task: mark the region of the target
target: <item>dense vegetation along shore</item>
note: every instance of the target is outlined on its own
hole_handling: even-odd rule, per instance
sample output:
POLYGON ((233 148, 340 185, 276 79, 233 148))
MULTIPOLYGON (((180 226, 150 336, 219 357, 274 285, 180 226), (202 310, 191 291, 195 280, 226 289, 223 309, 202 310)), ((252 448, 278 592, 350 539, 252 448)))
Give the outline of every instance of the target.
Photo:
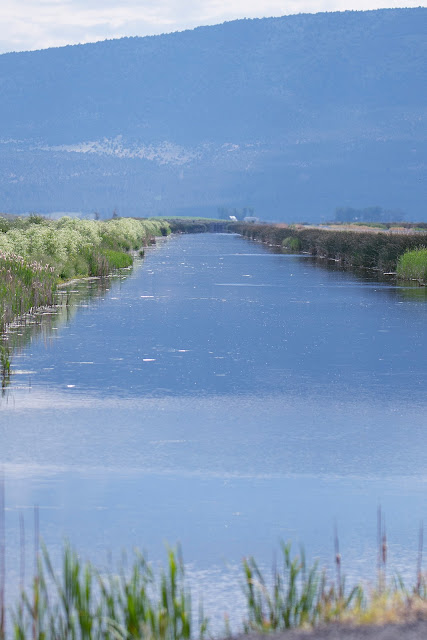
POLYGON ((25 217, 0 217, 0 332, 16 317, 38 307, 52 304, 56 287, 59 282, 75 278, 106 275, 114 269, 128 267, 133 263, 131 252, 149 244, 155 236, 166 235, 171 232, 167 221, 144 219, 119 218, 106 221, 83 220, 75 218, 63 217, 55 222, 36 215, 25 217))
POLYGON ((131 252, 149 244, 155 236, 166 235, 172 231, 176 233, 198 233, 210 231, 234 231, 246 237, 291 251, 309 253, 314 256, 335 260, 347 266, 378 269, 387 272, 396 272, 399 278, 416 280, 421 284, 427 284, 427 230, 419 229, 417 234, 382 233, 375 225, 371 230, 321 229, 299 225, 230 223, 226 221, 197 218, 165 219, 144 219, 120 218, 107 221, 93 221, 64 217, 57 221, 52 221, 36 215, 26 217, 8 216, 0 217, 0 332, 16 317, 38 307, 51 305, 57 284, 75 278, 106 275, 114 269, 127 267, 132 264, 131 252))
POLYGON ((172 233, 185 233, 194 234, 212 232, 228 232, 233 225, 228 220, 209 218, 183 216, 178 218, 174 217, 154 218, 157 220, 166 220, 170 227, 172 233))
POLYGON ((427 284, 427 231, 420 231, 415 234, 382 232, 375 227, 370 231, 316 228, 299 225, 273 224, 242 224, 233 224, 233 230, 245 237, 294 252, 304 252, 316 257, 337 261, 346 266, 374 269, 396 273, 401 279, 415 279, 421 284, 427 284))
MULTIPOLYGON (((77 554, 68 548, 63 551, 61 573, 54 570, 46 549, 41 554, 35 549, 39 559, 37 572, 30 587, 26 588, 21 582, 21 594, 11 611, 11 626, 6 628, 6 611, 4 593, 0 589, 0 638, 43 640, 104 640, 115 639, 180 640, 210 636, 210 623, 200 606, 197 621, 185 575, 185 570, 180 551, 168 550, 167 568, 155 571, 143 555, 136 554, 130 568, 119 567, 117 573, 105 573, 80 560, 77 554)), ((347 589, 341 574, 341 560, 338 552, 336 558, 336 578, 331 580, 317 564, 307 565, 303 551, 298 555, 293 554, 290 544, 283 544, 281 558, 272 576, 266 579, 253 557, 242 561, 242 585, 246 603, 246 608, 239 632, 252 633, 316 627, 329 623, 374 624, 401 623, 425 617, 427 610, 427 584, 419 565, 415 584, 407 589, 401 581, 386 583, 385 560, 379 564, 377 586, 368 590, 359 584, 347 589)), ((229 637, 231 633, 226 617, 215 626, 223 624, 223 635, 229 637)))

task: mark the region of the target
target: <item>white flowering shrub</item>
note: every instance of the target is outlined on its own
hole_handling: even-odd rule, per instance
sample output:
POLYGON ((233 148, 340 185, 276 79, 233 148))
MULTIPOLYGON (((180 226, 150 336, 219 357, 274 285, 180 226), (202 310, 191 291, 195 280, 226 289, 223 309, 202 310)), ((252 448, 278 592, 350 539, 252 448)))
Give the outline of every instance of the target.
POLYGON ((56 275, 64 279, 80 275, 100 275, 108 273, 110 269, 106 250, 111 249, 125 251, 135 250, 149 243, 152 237, 167 233, 167 223, 157 221, 120 218, 104 222, 65 217, 57 221, 50 221, 42 218, 35 217, 28 219, 19 218, 14 227, 5 232, 0 232, 0 251, 7 253, 14 253, 27 259, 39 261, 54 268, 56 275))
POLYGON ((85 238, 85 242, 95 247, 100 245, 102 240, 101 229, 102 231, 102 223, 91 220, 83 220, 76 218, 72 218, 65 216, 58 221, 58 228, 80 233, 85 238))
POLYGON ((136 250, 148 243, 152 237, 163 235, 162 228, 165 229, 165 235, 168 227, 167 223, 163 223, 159 221, 144 220, 140 220, 129 218, 118 218, 103 223, 103 228, 102 233, 104 241, 112 248, 122 248, 126 250, 136 250))
POLYGON ((5 255, 13 252, 13 244, 12 239, 8 237, 7 233, 0 233, 0 253, 5 254, 5 255))
POLYGON ((28 236, 24 230, 18 229, 12 229, 6 233, 7 239, 11 245, 11 250, 12 252, 21 256, 28 256, 29 242, 28 236))
POLYGON ((16 316, 24 313, 34 307, 52 304, 57 278, 67 279, 89 275, 105 275, 115 267, 120 268, 129 266, 132 262, 132 257, 122 252, 137 249, 149 243, 154 236, 165 235, 171 231, 166 222, 122 218, 104 222, 82 220, 68 217, 64 217, 57 221, 50 221, 34 214, 28 218, 20 218, 0 224, 0 331, 16 316))

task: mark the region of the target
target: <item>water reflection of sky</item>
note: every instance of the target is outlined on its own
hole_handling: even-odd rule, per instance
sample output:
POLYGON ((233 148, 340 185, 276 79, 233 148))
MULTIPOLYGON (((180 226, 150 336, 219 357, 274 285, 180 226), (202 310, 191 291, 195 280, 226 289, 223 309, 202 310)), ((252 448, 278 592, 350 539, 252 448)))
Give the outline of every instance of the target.
MULTIPOLYGON (((236 236, 176 236, 149 251, 145 262, 128 277, 97 290, 97 298, 80 298, 73 312, 15 355, 11 390, 0 405, 1 462, 5 465, 10 539, 17 526, 17 515, 40 503, 43 536, 55 549, 65 534, 89 556, 99 558, 109 550, 139 545, 158 557, 164 540, 180 540, 194 572, 203 571, 207 582, 211 571, 223 572, 225 559, 234 565, 244 553, 254 553, 267 564, 278 538, 304 540, 311 555, 332 558, 332 529, 336 520, 347 556, 349 573, 359 574, 374 566, 375 510, 380 501, 387 514, 393 560, 400 569, 415 570, 414 549, 418 521, 425 516, 426 374, 425 358, 427 330, 425 297, 411 290, 317 265, 311 259, 271 253, 236 236)), ((235 575, 228 588, 236 589, 235 575)))
POLYGON ((20 368, 33 370, 36 361, 38 371, 32 385, 60 388, 76 388, 105 396, 182 395, 292 393, 298 395, 318 390, 325 394, 385 394, 386 388, 405 397, 409 378, 412 389, 425 387, 426 368, 424 364, 425 307, 423 303, 406 305, 398 289, 385 285, 355 281, 346 274, 315 268, 307 260, 267 253, 263 248, 252 245, 253 255, 239 255, 242 239, 220 236, 208 241, 205 237, 175 238, 160 250, 152 253, 143 268, 127 280, 107 291, 102 304, 80 305, 79 313, 67 330, 57 332, 55 348, 46 348, 42 342, 34 343, 19 363, 20 368), (30 361, 32 366, 23 367, 21 362, 30 361))

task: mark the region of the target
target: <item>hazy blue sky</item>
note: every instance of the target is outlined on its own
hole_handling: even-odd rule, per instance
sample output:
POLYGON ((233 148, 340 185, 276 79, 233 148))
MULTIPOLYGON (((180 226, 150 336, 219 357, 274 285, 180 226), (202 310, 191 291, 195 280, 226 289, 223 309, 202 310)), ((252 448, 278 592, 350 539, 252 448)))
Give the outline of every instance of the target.
POLYGON ((278 16, 293 13, 344 10, 348 9, 361 10, 388 7, 407 7, 426 6, 426 1, 413 0, 137 0, 45 0, 1 0, 0 7, 0 52, 35 49, 114 38, 129 35, 150 35, 196 27, 200 25, 213 24, 244 17, 278 16))

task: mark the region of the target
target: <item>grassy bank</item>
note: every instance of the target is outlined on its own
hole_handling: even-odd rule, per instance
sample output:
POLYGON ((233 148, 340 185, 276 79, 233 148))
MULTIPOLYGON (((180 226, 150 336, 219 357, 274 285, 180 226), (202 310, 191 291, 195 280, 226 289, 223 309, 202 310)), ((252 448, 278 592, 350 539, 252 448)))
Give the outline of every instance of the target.
POLYGON ((410 280, 416 280, 421 284, 427 284, 427 248, 421 248, 416 250, 406 252, 399 258, 397 266, 397 274, 399 278, 410 280))
POLYGON ((15 317, 24 313, 30 309, 35 307, 53 304, 53 296, 57 279, 52 266, 36 261, 27 259, 12 252, 6 253, 0 251, 0 331, 15 317))
POLYGON ((106 222, 82 220, 68 217, 64 217, 57 221, 51 221, 39 216, 34 215, 27 217, 0 217, 0 333, 15 316, 28 312, 35 307, 51 304, 57 283, 74 278, 93 276, 103 276, 115 269, 131 266, 133 260, 130 252, 150 244, 155 236, 166 235, 171 231, 167 222, 152 220, 140 220, 125 218, 114 219, 106 222))
MULTIPOLYGON (((409 251, 413 251, 422 247, 427 247, 427 232, 421 232, 413 235, 397 234, 306 228, 296 225, 275 224, 267 225, 258 225, 238 224, 233 228, 243 236, 291 251, 308 253, 313 256, 337 261, 347 266, 377 269, 386 272, 396 272, 399 258, 409 251)), ((403 273, 400 269, 399 276, 403 273)))
MULTIPOLYGON (((179 551, 168 550, 166 569, 154 571, 143 555, 136 554, 132 565, 126 569, 119 567, 116 573, 105 574, 88 563, 83 563, 74 551, 64 548, 62 572, 55 572, 46 550, 39 554, 38 569, 30 587, 21 591, 21 595, 11 610, 12 623, 6 628, 6 611, 0 590, 0 639, 13 638, 20 640, 116 639, 141 639, 176 640, 204 637, 209 634, 209 622, 200 607, 197 617, 186 581, 184 565, 179 551)), ((420 569, 415 583, 409 590, 398 579, 386 585, 384 563, 379 565, 377 586, 369 589, 358 584, 347 588, 341 573, 340 555, 336 554, 336 576, 332 581, 317 563, 308 566, 303 552, 294 555, 289 544, 282 545, 280 561, 272 576, 266 579, 253 558, 242 560, 242 585, 247 607, 239 630, 246 633, 278 631, 294 628, 311 627, 331 622, 349 622, 353 624, 380 624, 406 621, 426 614, 426 583, 420 569)), ((224 636, 229 636, 226 617, 223 621, 224 636)))

